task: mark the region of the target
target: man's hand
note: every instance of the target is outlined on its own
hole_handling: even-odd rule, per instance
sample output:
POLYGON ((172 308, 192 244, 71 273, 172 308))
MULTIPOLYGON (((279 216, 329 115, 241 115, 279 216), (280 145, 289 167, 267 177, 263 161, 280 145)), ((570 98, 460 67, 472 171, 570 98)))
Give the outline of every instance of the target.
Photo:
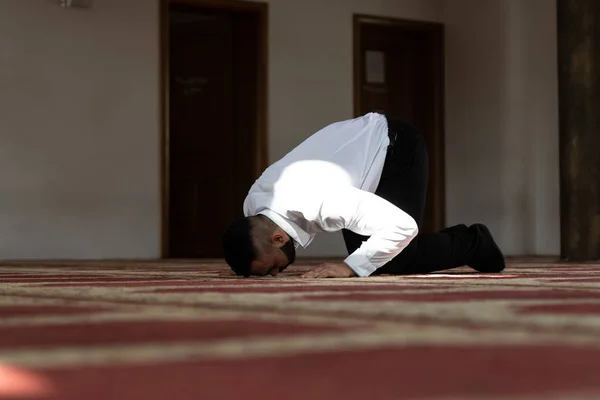
POLYGON ((305 273, 300 278, 342 278, 355 277, 356 275, 354 271, 344 263, 326 263, 320 265, 305 273))

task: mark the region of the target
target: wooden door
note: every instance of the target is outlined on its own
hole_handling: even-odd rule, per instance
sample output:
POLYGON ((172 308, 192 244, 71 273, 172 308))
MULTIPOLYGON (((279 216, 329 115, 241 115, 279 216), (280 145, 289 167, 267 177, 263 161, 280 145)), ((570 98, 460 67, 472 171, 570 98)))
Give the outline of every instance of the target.
POLYGON ((233 82, 233 21, 231 13, 217 11, 207 12, 172 5, 170 12, 170 25, 169 46, 170 52, 169 75, 170 116, 169 159, 169 248, 171 257, 221 257, 221 233, 240 207, 238 198, 233 196, 236 189, 232 183, 234 179, 233 82))
POLYGON ((443 117, 443 57, 441 25, 420 23, 355 17, 355 114, 360 115, 373 111, 385 112, 407 121, 416 127, 425 136, 430 156, 430 175, 424 219, 421 229, 424 232, 440 230, 444 224, 443 117))

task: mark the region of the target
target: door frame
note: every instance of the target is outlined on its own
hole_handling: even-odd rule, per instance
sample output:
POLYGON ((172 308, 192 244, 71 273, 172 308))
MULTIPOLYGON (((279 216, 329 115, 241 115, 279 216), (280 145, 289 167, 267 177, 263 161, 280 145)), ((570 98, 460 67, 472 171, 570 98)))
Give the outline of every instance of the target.
POLYGON ((431 143, 430 166, 430 182, 436 183, 432 186, 433 196, 433 214, 434 228, 438 230, 444 227, 446 223, 445 167, 445 70, 444 37, 444 25, 440 23, 418 21, 360 14, 353 14, 353 79, 354 113, 356 118, 360 115, 361 93, 361 83, 363 71, 361 59, 361 52, 362 26, 367 25, 381 25, 397 27, 407 31, 427 31, 435 37, 434 46, 435 57, 436 81, 434 88, 434 122, 433 143, 431 143))
POLYGON ((257 85, 257 111, 255 135, 253 139, 254 145, 255 163, 253 167, 256 178, 260 175, 267 165, 268 155, 267 139, 268 123, 268 4, 264 3, 235 0, 160 0, 159 22, 160 64, 160 149, 161 171, 160 175, 161 205, 161 258, 169 258, 170 254, 169 243, 169 230, 170 222, 169 218, 170 160, 170 144, 169 119, 170 115, 169 100, 169 5, 174 4, 195 6, 235 12, 250 12, 258 14, 260 31, 257 85))

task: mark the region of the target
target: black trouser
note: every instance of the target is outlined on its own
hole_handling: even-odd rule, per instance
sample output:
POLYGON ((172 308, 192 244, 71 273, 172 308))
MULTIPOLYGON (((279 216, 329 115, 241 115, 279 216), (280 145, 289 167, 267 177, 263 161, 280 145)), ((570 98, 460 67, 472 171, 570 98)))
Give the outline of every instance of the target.
MULTIPOLYGON (((388 123, 388 131, 390 142, 381 178, 375 194, 389 201, 413 217, 420 228, 423 218, 428 181, 429 167, 428 154, 423 136, 415 128, 404 122, 386 116, 388 123)), ((443 230, 437 233, 419 233, 401 253, 388 263, 377 270, 374 274, 420 274, 449 269, 469 264, 473 261, 480 239, 480 233, 473 228, 462 225, 458 225, 443 230)), ((349 254, 353 253, 368 238, 347 230, 343 230, 343 236, 349 254)))

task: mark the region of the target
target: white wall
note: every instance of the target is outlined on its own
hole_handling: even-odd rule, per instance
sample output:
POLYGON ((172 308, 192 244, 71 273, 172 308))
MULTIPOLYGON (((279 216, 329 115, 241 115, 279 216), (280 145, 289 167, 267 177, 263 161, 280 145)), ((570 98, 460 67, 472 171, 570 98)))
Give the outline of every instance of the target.
POLYGON ((556 31, 556 0, 445 0, 444 19, 446 26, 446 76, 447 82, 446 113, 447 213, 449 224, 481 221, 487 223, 505 252, 511 255, 557 255, 559 251, 559 177, 556 31))
MULTIPOLYGON (((353 34, 352 15, 356 13, 440 22, 443 12, 440 0, 269 0, 270 33, 269 38, 270 43, 269 138, 270 160, 274 162, 311 134, 330 123, 353 117, 353 34)), ((324 234, 318 236, 308 249, 297 255, 301 256, 344 256, 346 251, 340 234, 324 234)))
POLYGON ((159 197, 158 6, 157 1, 139 0, 97 0, 92 10, 60 9, 58 0, 1 0, 0 8, 0 258, 87 258, 154 257, 159 255, 160 209, 159 197))
MULTIPOLYGON (((19 258, 105 258, 158 257, 160 249, 159 138, 159 109, 158 0, 96 0, 91 10, 66 10, 57 6, 59 0, 2 0, 0 4, 0 182, 0 257, 4 259, 19 258)), ((270 92, 270 160, 276 160, 317 129, 336 120, 352 118, 352 13, 361 13, 439 21, 442 12, 439 0, 337 0, 321 1, 271 0, 270 5, 270 92)), ((318 239, 305 255, 343 255, 345 250, 339 234, 318 239)))
MULTIPOLYGON (((58 0, 2 0, 0 8, 0 258, 103 258, 158 257, 160 248, 158 0, 95 0, 93 10, 66 10, 57 6, 58 0)), ((508 254, 556 254, 558 250, 558 161, 555 32, 555 0, 270 0, 269 106, 270 158, 273 162, 313 132, 331 122, 352 117, 352 13, 360 13, 447 23, 447 190, 449 223, 484 221, 489 224, 508 254)), ((341 256, 346 254, 340 234, 319 237, 303 256, 341 256)))

